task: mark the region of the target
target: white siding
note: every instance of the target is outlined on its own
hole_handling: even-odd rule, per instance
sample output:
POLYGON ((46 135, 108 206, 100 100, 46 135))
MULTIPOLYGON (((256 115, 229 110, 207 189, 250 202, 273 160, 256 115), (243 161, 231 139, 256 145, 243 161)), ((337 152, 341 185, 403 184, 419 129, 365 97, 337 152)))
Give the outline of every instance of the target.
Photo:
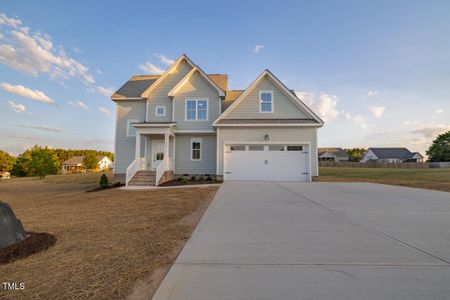
POLYGON ((225 119, 259 119, 282 118, 308 118, 306 113, 295 104, 287 97, 285 93, 278 89, 269 78, 265 77, 242 101, 227 115, 225 119), (259 113, 260 108, 259 93, 262 90, 269 90, 273 91, 273 113, 259 113))
POLYGON ((180 81, 187 75, 192 68, 189 64, 184 61, 179 64, 177 68, 175 69, 169 74, 166 77, 151 93, 148 100, 148 121, 158 122, 159 121, 172 121, 172 100, 168 96, 168 92, 180 81), (157 106, 166 106, 166 116, 156 116, 155 114, 157 106))
POLYGON ((177 123, 176 130, 213 130, 212 124, 218 116, 220 112, 220 105, 221 101, 217 90, 212 87, 205 78, 204 78, 197 73, 192 75, 187 83, 185 83, 175 96, 173 100, 174 102, 175 120, 177 123), (208 98, 208 121, 185 121, 185 101, 187 98, 196 99, 200 99, 208 98))
MULTIPOLYGON (((114 173, 125 173, 128 166, 135 158, 135 137, 127 137, 127 119, 135 119, 142 123, 145 119, 145 108, 146 104, 145 101, 139 100, 134 101, 124 100, 122 101, 118 101, 116 107, 116 128, 115 151, 115 160, 114 173)), ((141 153, 144 153, 144 143, 141 139, 141 153)))
POLYGON ((378 158, 373 152, 373 151, 369 149, 366 153, 361 160, 361 162, 366 162, 370 160, 377 160, 378 158))
POLYGON ((176 149, 175 162, 175 174, 216 174, 216 135, 176 135, 176 140, 175 144, 176 149), (202 161, 191 161, 191 138, 202 138, 201 152, 202 161))
POLYGON ((311 175, 316 176, 318 175, 317 162, 317 148, 316 129, 312 127, 261 127, 257 128, 251 127, 238 127, 240 128, 232 127, 226 128, 222 127, 217 129, 218 133, 217 134, 218 143, 217 148, 217 175, 223 175, 223 154, 224 144, 241 141, 245 144, 247 142, 259 142, 263 143, 267 141, 264 140, 265 135, 268 134, 270 138, 270 142, 284 142, 282 143, 290 142, 294 143, 305 142, 310 143, 311 175))

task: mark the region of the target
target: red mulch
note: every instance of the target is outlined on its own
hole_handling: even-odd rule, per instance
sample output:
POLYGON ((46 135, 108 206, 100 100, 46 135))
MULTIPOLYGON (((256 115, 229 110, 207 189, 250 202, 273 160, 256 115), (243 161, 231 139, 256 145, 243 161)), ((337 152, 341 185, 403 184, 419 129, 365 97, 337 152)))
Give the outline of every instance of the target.
POLYGON ((56 243, 56 237, 50 234, 46 233, 27 232, 29 237, 23 241, 6 247, 0 250, 0 264, 5 264, 31 255, 45 250, 50 247, 56 243))

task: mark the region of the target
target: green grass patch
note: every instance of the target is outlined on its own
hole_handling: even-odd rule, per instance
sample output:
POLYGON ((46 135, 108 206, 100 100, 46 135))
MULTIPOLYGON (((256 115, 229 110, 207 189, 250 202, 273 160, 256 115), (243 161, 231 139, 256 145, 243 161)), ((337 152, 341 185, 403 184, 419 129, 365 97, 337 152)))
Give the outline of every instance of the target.
POLYGON ((407 186, 446 191, 450 191, 450 169, 402 169, 380 168, 326 168, 324 167, 319 170, 320 177, 319 175, 318 181, 345 181, 343 182, 358 181, 373 182, 387 184, 407 186))

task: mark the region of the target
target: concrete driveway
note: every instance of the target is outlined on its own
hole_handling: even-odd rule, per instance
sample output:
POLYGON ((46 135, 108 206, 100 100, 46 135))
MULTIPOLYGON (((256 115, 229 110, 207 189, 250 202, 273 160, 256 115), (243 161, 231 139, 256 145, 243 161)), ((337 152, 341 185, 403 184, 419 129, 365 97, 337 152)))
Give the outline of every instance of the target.
POLYGON ((373 299, 450 299, 450 193, 366 183, 290 183, 248 182, 225 182, 222 186, 190 239, 154 296, 154 300, 167 299, 373 299))

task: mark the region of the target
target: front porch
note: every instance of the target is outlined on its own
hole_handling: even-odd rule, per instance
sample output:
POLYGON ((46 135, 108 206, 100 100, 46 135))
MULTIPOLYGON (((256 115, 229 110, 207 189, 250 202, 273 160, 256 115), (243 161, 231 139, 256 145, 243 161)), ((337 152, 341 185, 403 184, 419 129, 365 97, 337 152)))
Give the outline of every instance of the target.
POLYGON ((135 159, 128 167, 126 173, 126 185, 146 185, 155 186, 170 179, 169 175, 173 173, 174 168, 175 146, 175 136, 173 132, 173 128, 177 123, 136 123, 132 125, 136 130, 135 159))

